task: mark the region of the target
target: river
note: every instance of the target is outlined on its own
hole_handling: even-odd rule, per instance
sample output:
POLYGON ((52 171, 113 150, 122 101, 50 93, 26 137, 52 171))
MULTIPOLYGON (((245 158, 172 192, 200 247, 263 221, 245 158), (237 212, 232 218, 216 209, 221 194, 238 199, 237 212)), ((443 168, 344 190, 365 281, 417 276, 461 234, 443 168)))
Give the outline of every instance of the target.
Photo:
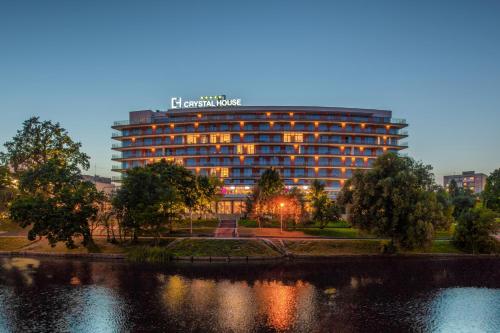
POLYGON ((500 332, 500 258, 464 258, 442 259, 389 257, 385 258, 351 258, 312 262, 239 263, 150 265, 111 261, 96 261, 41 258, 14 258, 2 257, 0 261, 0 332, 500 332))

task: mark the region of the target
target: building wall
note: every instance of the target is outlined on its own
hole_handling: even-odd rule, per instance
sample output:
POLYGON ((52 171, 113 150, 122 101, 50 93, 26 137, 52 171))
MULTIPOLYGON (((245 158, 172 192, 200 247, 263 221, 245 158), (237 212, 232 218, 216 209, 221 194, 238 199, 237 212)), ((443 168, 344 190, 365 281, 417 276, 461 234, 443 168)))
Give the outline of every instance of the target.
POLYGON ((466 171, 459 175, 450 175, 444 176, 443 182, 446 189, 453 178, 454 179, 458 187, 463 188, 470 189, 474 193, 479 193, 483 191, 486 184, 486 180, 487 176, 481 173, 476 173, 473 171, 466 171))
POLYGON ((286 185, 307 187, 314 178, 325 182, 327 189, 333 193, 339 190, 355 169, 369 169, 376 157, 387 151, 398 151, 407 147, 399 141, 408 135, 401 129, 407 126, 404 121, 394 120, 390 111, 357 109, 301 107, 237 107, 220 109, 180 109, 163 112, 143 111, 131 112, 129 121, 116 122, 113 128, 119 131, 112 136, 120 142, 112 147, 121 153, 112 157, 121 164, 112 167, 115 171, 122 172, 129 168, 141 166, 164 159, 176 161, 196 173, 203 175, 213 174, 224 180, 227 197, 233 196, 232 201, 247 194, 262 172, 272 166, 280 171, 286 185))

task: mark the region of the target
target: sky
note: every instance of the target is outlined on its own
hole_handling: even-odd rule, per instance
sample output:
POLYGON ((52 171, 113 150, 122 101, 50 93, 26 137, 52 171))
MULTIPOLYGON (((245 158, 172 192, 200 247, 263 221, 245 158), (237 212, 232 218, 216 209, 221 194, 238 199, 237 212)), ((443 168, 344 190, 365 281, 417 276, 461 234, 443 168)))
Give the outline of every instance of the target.
POLYGON ((36 115, 45 120, 58 121, 91 157, 91 174, 111 175, 112 121, 128 119, 128 111, 147 109, 167 110, 171 97, 196 98, 203 95, 221 94, 241 98, 244 105, 293 105, 334 106, 389 109, 395 118, 405 118, 409 124, 408 155, 433 166, 437 181, 441 184, 443 175, 467 170, 488 173, 500 166, 500 0, 464 1, 404 1, 153 1, 149 0, 135 1, 54 1, 0 0, 0 144, 10 140, 26 118, 36 115))

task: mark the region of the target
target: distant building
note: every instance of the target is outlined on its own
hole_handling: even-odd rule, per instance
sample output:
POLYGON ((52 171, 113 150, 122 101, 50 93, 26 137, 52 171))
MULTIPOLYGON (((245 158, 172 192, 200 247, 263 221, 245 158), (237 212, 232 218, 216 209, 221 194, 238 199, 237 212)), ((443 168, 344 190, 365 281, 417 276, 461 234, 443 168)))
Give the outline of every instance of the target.
POLYGON ((115 190, 115 185, 112 183, 111 178, 103 177, 99 176, 83 175, 83 179, 87 181, 92 182, 96 187, 98 191, 103 191, 106 195, 110 196, 115 190))
POLYGON ((460 175, 452 175, 444 176, 444 185, 446 189, 453 178, 454 179, 458 187, 463 188, 470 189, 474 193, 479 193, 483 191, 485 186, 486 182, 487 175, 480 173, 475 173, 475 171, 465 171, 460 175))

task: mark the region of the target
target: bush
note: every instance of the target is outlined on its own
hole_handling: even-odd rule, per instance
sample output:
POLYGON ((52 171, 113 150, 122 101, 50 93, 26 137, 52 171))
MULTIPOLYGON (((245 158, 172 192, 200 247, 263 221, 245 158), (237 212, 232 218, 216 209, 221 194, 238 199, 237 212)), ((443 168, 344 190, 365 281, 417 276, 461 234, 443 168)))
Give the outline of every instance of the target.
POLYGON ((489 209, 481 207, 476 208, 465 211, 459 217, 453 238, 454 245, 465 251, 475 253, 490 253, 498 251, 499 246, 498 241, 492 236, 497 232, 498 226, 495 222, 495 212, 489 209))
POLYGON ((170 261, 172 257, 172 254, 170 250, 164 247, 139 246, 131 248, 127 251, 127 259, 132 262, 137 262, 160 263, 166 263, 170 261))

